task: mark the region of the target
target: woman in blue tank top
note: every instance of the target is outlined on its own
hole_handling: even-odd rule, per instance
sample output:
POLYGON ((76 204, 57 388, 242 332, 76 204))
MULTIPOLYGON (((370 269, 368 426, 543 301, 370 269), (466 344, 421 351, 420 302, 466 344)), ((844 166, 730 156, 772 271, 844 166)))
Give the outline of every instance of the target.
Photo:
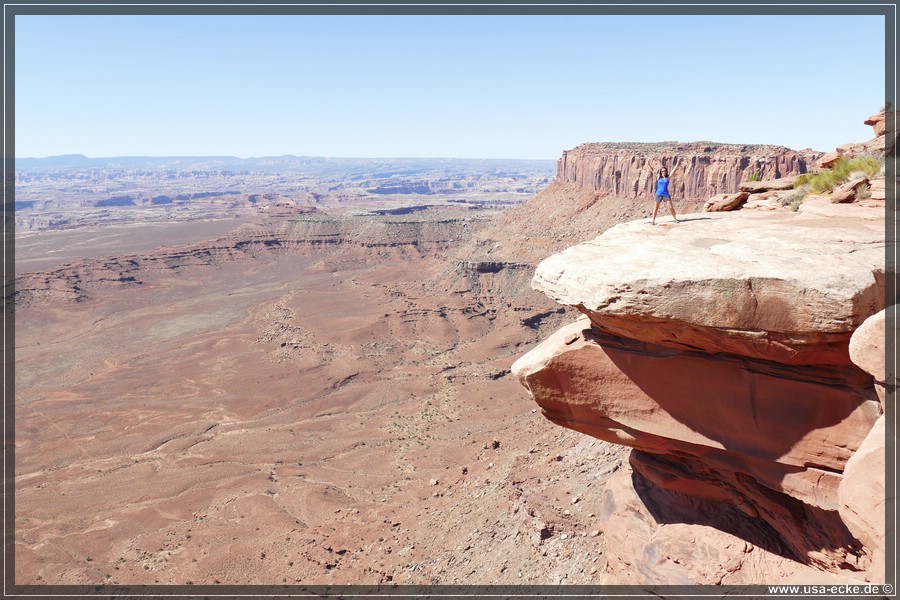
POLYGON ((656 201, 653 213, 652 224, 655 225, 655 221, 659 208, 661 202, 667 202, 670 211, 675 222, 678 222, 675 211, 673 206, 668 188, 669 182, 667 169, 663 167, 659 170, 656 185, 656 201))

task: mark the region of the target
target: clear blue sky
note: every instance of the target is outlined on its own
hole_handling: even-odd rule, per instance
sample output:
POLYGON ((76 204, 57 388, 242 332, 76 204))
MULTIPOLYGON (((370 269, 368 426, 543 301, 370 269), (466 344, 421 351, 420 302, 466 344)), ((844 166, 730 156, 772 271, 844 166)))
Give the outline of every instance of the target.
POLYGON ((386 157, 558 158, 564 150, 589 142, 712 141, 730 143, 767 143, 829 151, 841 144, 869 140, 873 130, 861 122, 884 104, 884 23, 880 16, 585 16, 18 16, 15 21, 15 155, 37 157, 75 153, 94 157, 140 155, 184 155, 386 157))

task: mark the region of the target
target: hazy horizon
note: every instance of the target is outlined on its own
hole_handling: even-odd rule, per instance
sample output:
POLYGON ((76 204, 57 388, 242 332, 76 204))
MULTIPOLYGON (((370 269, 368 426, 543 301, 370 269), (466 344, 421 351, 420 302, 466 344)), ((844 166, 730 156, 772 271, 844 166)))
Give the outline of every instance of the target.
MULTIPOLYGON (((67 158, 77 158, 89 160, 132 159, 214 159, 255 160, 287 158, 334 160, 424 160, 495 161, 552 162, 557 161, 562 153, 572 150, 577 146, 560 149, 558 157, 549 158, 492 157, 456 156, 341 156, 314 154, 281 154, 246 156, 241 156, 230 154, 201 154, 161 155, 135 154, 125 155, 91 156, 79 152, 42 156, 16 156, 14 160, 45 160, 67 158)), ((578 144, 628 144, 643 145, 666 144, 707 144, 727 146, 782 146, 779 144, 759 143, 721 142, 713 140, 693 140, 689 141, 667 140, 656 142, 632 142, 624 140, 620 141, 595 141, 578 144)), ((826 152, 831 151, 819 148, 792 148, 784 146, 790 150, 803 151, 826 152)))

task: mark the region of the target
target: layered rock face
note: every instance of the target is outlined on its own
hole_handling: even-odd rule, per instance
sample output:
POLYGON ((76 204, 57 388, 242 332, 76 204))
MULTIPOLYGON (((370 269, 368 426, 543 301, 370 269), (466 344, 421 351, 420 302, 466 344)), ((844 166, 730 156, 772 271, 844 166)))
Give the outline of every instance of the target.
MULTIPOLYGON (((246 261, 279 254, 296 254, 320 258, 324 254, 338 255, 361 250, 369 254, 368 261, 376 261, 388 256, 395 258, 422 256, 451 248, 465 235, 468 227, 476 228, 489 219, 476 213, 438 212, 439 217, 393 216, 351 216, 335 217, 320 213, 296 215, 289 221, 273 225, 245 224, 226 235, 214 240, 160 248, 148 252, 112 257, 101 257, 73 260, 44 271, 23 273, 16 278, 15 303, 20 307, 55 299, 65 299, 75 302, 84 300, 90 287, 125 287, 141 285, 149 273, 177 273, 193 267, 214 267, 232 261, 246 261)), ((355 256, 347 261, 361 264, 366 261, 355 256)))
POLYGON ((796 151, 784 147, 769 145, 743 145, 700 142, 686 143, 667 142, 663 143, 594 143, 581 145, 564 153, 558 163, 557 182, 575 184, 582 189, 622 198, 653 197, 658 170, 663 167, 667 168, 673 183, 670 189, 676 199, 703 201, 718 194, 736 193, 740 183, 753 175, 761 179, 775 179, 803 173, 823 154, 812 150, 796 151))
MULTIPOLYGON (((740 212, 687 215, 681 224, 651 225, 646 219, 618 225, 596 238, 549 257, 538 266, 532 285, 563 305, 575 307, 585 316, 559 331, 514 364, 513 371, 551 421, 607 441, 632 446, 630 481, 625 473, 611 485, 604 500, 609 553, 604 583, 763 583, 803 576, 805 570, 872 582, 883 576, 883 533, 878 531, 879 489, 857 485, 877 469, 877 423, 883 410, 875 384, 885 385, 866 360, 851 358, 851 337, 864 321, 884 308, 884 223, 882 210, 853 205, 830 205, 828 215, 812 208, 795 213, 740 212)), ((856 337, 853 356, 870 356, 868 338, 856 337)))

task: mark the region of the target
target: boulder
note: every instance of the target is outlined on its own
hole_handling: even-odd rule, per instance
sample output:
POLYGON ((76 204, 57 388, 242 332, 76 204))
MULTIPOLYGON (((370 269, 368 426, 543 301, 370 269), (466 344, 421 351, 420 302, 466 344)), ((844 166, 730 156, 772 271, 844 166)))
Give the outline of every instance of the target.
POLYGON ((740 184, 739 189, 750 193, 758 193, 766 191, 779 190, 792 190, 795 186, 797 176, 782 177, 782 178, 757 181, 745 181, 740 184))
POLYGON ((864 124, 872 126, 876 137, 885 135, 886 127, 886 115, 884 109, 882 111, 867 118, 864 122, 864 124))
POLYGON ((887 309, 883 309, 863 322, 851 337, 849 349, 851 358, 853 362, 875 377, 876 381, 884 383, 886 379, 884 338, 885 340, 887 309))
POLYGON ((857 177, 846 182, 834 189, 831 195, 831 203, 844 203, 853 202, 857 199, 858 191, 861 186, 868 186, 869 181, 867 177, 857 177))
POLYGON ((738 208, 748 199, 750 194, 745 191, 732 194, 719 194, 709 199, 704 206, 704 210, 708 212, 730 211, 738 208))
MULTIPOLYGON (((886 526, 885 517, 886 492, 885 479, 885 418, 882 414, 860 447, 847 463, 839 489, 840 503, 838 509, 841 517, 855 537, 862 542, 871 558, 871 566, 867 575, 867 580, 881 583, 885 582, 885 530, 886 526)), ((891 497, 892 505, 896 499, 892 493, 891 497)))
POLYGON ((820 158, 818 160, 815 164, 817 168, 822 169, 829 168, 833 166, 843 155, 840 151, 835 151, 826 154, 820 158))
MULTIPOLYGON (((886 309, 866 319, 862 324, 853 334, 849 343, 849 352, 851 360, 862 369, 873 376, 882 406, 885 400, 885 387, 887 383, 887 375, 885 358, 886 354, 885 342, 886 336, 886 309)), ((896 372, 892 376, 891 386, 896 386, 896 372)))

